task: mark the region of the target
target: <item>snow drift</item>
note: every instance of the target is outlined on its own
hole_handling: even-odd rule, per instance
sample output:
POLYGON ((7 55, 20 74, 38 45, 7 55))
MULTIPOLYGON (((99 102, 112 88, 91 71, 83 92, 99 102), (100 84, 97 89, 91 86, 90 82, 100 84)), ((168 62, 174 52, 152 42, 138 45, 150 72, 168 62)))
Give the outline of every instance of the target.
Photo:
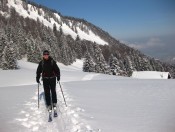
POLYGON ((134 71, 132 75, 133 78, 146 79, 169 79, 171 76, 169 72, 165 72, 153 71, 134 71))

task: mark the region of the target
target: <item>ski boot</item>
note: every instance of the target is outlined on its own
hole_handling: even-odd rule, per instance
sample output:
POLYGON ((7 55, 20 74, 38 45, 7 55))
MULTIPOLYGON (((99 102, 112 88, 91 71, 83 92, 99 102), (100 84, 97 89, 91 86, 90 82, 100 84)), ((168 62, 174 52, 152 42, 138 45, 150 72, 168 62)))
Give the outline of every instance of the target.
POLYGON ((49 117, 48 122, 51 122, 52 120, 52 111, 51 106, 48 106, 49 117))
POLYGON ((57 117, 58 116, 57 112, 57 108, 55 102, 53 105, 54 115, 54 117, 57 117))

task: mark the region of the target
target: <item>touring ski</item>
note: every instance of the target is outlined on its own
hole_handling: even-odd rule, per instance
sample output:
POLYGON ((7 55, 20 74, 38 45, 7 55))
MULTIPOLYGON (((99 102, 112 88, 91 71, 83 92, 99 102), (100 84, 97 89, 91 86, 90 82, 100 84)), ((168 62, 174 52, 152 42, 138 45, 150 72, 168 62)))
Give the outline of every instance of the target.
POLYGON ((51 122, 52 120, 52 111, 50 109, 49 113, 49 117, 48 122, 51 122))
POLYGON ((56 107, 54 107, 54 117, 57 117, 58 116, 56 107))

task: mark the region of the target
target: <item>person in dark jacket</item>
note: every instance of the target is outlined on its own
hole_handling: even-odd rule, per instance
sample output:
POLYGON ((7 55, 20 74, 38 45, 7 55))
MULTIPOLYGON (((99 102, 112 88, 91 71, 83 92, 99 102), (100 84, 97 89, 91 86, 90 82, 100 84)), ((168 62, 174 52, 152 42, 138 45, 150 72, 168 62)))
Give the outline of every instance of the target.
POLYGON ((56 77, 58 82, 59 80, 60 82, 60 70, 58 66, 51 56, 49 56, 49 51, 47 50, 46 49, 43 53, 43 60, 39 62, 39 63, 36 73, 36 82, 39 83, 40 83, 40 76, 42 75, 43 84, 45 96, 46 103, 48 110, 48 111, 52 111, 52 105, 54 110, 56 109, 57 100, 56 87, 56 77), (51 96, 52 98, 52 103, 51 100, 51 96))

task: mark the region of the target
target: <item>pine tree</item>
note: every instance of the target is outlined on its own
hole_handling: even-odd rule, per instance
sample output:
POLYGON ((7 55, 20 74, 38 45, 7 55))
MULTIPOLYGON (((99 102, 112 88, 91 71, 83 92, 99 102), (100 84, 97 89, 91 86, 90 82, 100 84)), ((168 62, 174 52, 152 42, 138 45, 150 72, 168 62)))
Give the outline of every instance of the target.
POLYGON ((79 35, 77 35, 76 40, 76 41, 80 41, 80 39, 79 35))
POLYGON ((63 35, 63 33, 62 26, 60 26, 59 30, 61 35, 63 35))
POLYGON ((142 58, 143 60, 143 66, 145 71, 149 71, 152 70, 151 66, 150 65, 150 61, 146 58, 148 57, 144 57, 142 58))
POLYGON ((83 64, 83 71, 86 72, 94 72, 95 70, 95 66, 93 61, 92 58, 88 52, 87 52, 85 56, 85 58, 83 64))
POLYGON ((70 64, 68 54, 69 56, 69 50, 66 38, 63 34, 60 39, 60 42, 58 43, 61 43, 60 52, 61 50, 61 62, 66 65, 69 65, 70 64))
POLYGON ((109 73, 109 68, 106 63, 103 55, 101 50, 98 45, 95 45, 94 49, 95 47, 94 52, 95 50, 94 56, 95 64, 96 62, 95 68, 95 72, 100 73, 105 73, 105 74, 109 73))
POLYGON ((1 30, 0 31, 0 63, 1 61, 0 66, 1 69, 2 65, 2 59, 4 48, 7 44, 7 37, 6 37, 4 32, 1 30))
POLYGON ((12 40, 11 42, 7 43, 7 45, 5 46, 2 58, 2 68, 3 70, 14 69, 18 69, 16 56, 13 44, 12 40))
POLYGON ((27 52, 26 51, 27 48, 25 44, 27 38, 26 37, 26 32, 25 34, 24 29, 23 31, 20 25, 21 24, 17 24, 20 26, 16 26, 19 28, 15 28, 16 33, 15 36, 16 45, 18 54, 18 59, 22 59, 23 56, 26 55, 27 52))
POLYGON ((27 45, 27 60, 30 62, 38 63, 41 59, 41 52, 36 44, 35 40, 34 40, 31 35, 30 33, 28 37, 31 39, 29 41, 29 39, 26 41, 27 45))
POLYGON ((81 43, 83 42, 79 41, 75 41, 75 47, 74 48, 77 54, 77 58, 80 59, 81 59, 83 55, 82 50, 81 43))
POLYGON ((121 71, 119 64, 119 61, 115 56, 114 57, 112 53, 109 59, 110 70, 113 75, 119 75, 121 71))

